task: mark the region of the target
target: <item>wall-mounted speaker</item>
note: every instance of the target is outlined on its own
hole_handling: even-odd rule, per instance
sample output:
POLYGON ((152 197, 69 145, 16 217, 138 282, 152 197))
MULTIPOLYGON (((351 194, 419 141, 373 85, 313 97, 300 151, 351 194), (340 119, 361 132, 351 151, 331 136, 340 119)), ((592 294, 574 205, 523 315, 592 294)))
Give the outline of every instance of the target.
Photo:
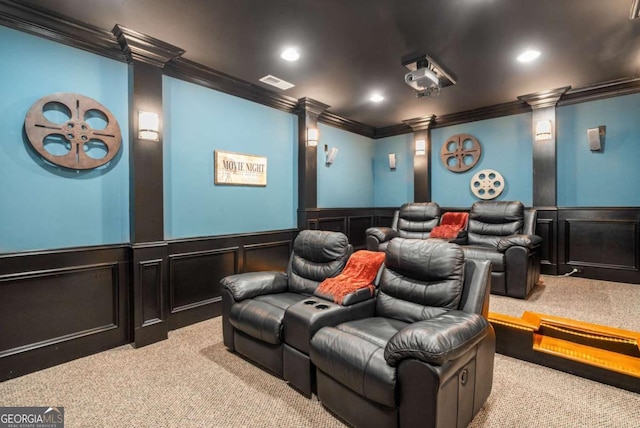
POLYGON ((333 147, 327 151, 326 156, 326 166, 330 166, 335 160, 336 157, 339 150, 337 147, 333 147))
POLYGON ((602 151, 602 141, 601 137, 605 135, 605 126, 601 126, 594 128, 588 128, 587 133, 590 151, 602 151))

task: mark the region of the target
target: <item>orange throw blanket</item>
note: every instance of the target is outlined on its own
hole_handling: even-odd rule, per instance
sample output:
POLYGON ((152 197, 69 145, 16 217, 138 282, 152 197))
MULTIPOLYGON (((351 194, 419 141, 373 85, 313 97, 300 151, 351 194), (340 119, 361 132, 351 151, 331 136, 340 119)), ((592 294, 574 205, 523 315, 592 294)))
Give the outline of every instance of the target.
POLYGON ((341 304, 346 296, 352 292, 362 288, 369 288, 373 295, 375 288, 372 283, 375 278, 377 273, 385 258, 385 253, 363 250, 354 253, 349 259, 342 273, 334 277, 325 279, 318 287, 318 291, 324 294, 328 294, 333 296, 336 303, 341 304))
POLYGON ((460 231, 466 228, 468 217, 468 213, 462 212, 447 212, 442 217, 440 224, 432 229, 429 236, 431 238, 453 239, 457 237, 460 231))

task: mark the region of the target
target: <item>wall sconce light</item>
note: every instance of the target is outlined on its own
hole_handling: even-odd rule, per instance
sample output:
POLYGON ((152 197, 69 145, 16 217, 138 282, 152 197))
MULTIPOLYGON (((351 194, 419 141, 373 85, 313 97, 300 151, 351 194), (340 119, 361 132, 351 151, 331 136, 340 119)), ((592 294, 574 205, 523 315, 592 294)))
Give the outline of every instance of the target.
POLYGON ((334 161, 337 155, 339 149, 336 147, 332 147, 330 150, 326 144, 324 147, 325 148, 326 160, 325 165, 328 167, 332 166, 331 165, 334 161))
POLYGON ((396 168, 396 154, 394 153, 389 153, 388 158, 389 163, 389 167, 391 170, 395 170, 396 168))
POLYGON ((316 128, 308 128, 307 131, 307 146, 311 147, 315 147, 318 145, 319 137, 319 130, 316 128))
POLYGON ((552 139, 552 124, 551 120, 543 120, 537 122, 535 128, 535 141, 548 140, 552 139))
POLYGON ((415 143, 415 154, 418 155, 425 155, 426 153, 426 141, 424 140, 416 140, 415 143))
POLYGON ((154 141, 159 141, 159 117, 157 113, 143 111, 139 111, 138 122, 138 139, 154 141))

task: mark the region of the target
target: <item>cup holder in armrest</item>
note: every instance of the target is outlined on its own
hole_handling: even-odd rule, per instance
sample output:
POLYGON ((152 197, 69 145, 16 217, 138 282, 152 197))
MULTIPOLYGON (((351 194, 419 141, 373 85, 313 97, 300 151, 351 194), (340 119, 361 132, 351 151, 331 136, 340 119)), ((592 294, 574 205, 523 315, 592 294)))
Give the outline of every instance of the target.
POLYGON ((307 300, 303 302, 305 303, 303 304, 308 305, 313 305, 319 302, 315 301, 316 300, 307 300))
POLYGON ((328 305, 324 304, 319 304, 315 306, 318 309, 325 310, 323 309, 328 309, 329 307, 328 305))

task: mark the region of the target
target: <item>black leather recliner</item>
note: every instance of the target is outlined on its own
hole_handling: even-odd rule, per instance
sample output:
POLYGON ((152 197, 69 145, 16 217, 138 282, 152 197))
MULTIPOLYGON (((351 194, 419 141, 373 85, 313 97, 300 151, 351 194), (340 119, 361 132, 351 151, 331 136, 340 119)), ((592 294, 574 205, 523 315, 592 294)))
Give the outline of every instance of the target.
POLYGON ((434 202, 427 202, 423 203, 406 203, 401 206, 399 210, 395 212, 391 227, 371 227, 366 230, 366 249, 372 251, 384 251, 391 240, 396 237, 418 239, 427 239, 432 229, 439 224, 441 214, 439 205, 434 202))
POLYGON ((391 240, 386 250, 385 265, 381 275, 374 316, 320 329, 311 340, 310 356, 317 369, 317 394, 320 401, 335 414, 354 427, 466 427, 489 396, 492 386, 495 345, 494 331, 487 319, 488 312, 491 265, 486 261, 465 260, 463 250, 459 245, 437 240, 396 239, 391 240))
POLYGON ((492 263, 492 274, 491 293, 524 299, 528 296, 539 280, 540 272, 540 246, 543 239, 535 234, 537 212, 532 209, 526 210, 521 202, 513 201, 481 201, 473 204, 469 216, 467 241, 463 248, 467 259, 488 260, 492 263))
POLYGON ((340 274, 352 253, 352 247, 343 233, 312 230, 302 230, 296 238, 286 272, 255 272, 232 275, 222 279, 223 341, 228 349, 239 353, 288 381, 305 395, 310 396, 313 391, 315 371, 308 357, 308 349, 311 336, 321 327, 368 316, 372 313, 375 302, 368 287, 348 294, 340 305, 314 294, 317 287, 325 279, 340 274))

